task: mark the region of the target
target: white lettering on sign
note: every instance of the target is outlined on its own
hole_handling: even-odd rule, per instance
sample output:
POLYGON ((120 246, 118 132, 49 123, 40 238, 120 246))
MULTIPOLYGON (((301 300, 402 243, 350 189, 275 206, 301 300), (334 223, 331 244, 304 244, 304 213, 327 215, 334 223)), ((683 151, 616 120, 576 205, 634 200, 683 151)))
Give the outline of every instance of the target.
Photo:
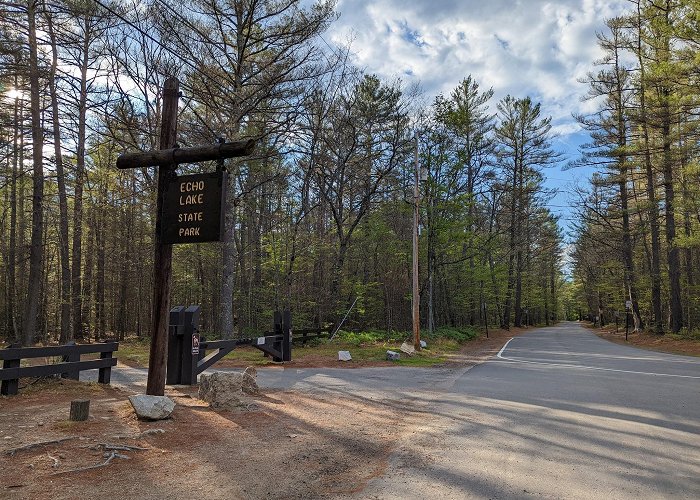
POLYGON ((200 191, 204 190, 205 183, 202 179, 201 181, 187 182, 182 182, 180 185, 180 192, 187 192, 200 191))
POLYGON ((187 228, 180 228, 178 232, 179 236, 199 236, 200 227, 191 227, 187 228))
POLYGON ((193 213, 184 213, 178 214, 178 222, 188 222, 203 221, 203 212, 195 212, 193 213))
POLYGON ((264 337, 258 337, 257 340, 257 345, 264 345, 266 341, 266 338, 264 337))
POLYGON ((204 194, 198 194, 196 195, 188 195, 179 197, 179 202, 180 206, 183 206, 199 204, 203 204, 204 200, 204 194))
POLYGON ((215 173, 186 175, 178 177, 171 180, 165 194, 162 215, 161 235, 163 243, 170 244, 203 242, 210 241, 220 241, 222 236, 223 222, 223 196, 226 176, 223 171, 215 173))

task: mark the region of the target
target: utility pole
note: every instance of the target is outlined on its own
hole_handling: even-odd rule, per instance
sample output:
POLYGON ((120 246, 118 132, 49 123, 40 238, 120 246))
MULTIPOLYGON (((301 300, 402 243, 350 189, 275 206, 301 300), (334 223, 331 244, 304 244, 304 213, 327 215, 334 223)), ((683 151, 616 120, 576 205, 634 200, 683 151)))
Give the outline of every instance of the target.
POLYGON ((418 235, 420 192, 419 188, 420 180, 419 162, 418 155, 418 133, 416 129, 414 133, 415 141, 415 156, 414 179, 413 236, 413 252, 412 275, 412 283, 413 289, 412 298, 413 322, 414 346, 416 350, 420 350, 420 324, 419 307, 420 303, 418 275, 418 235))

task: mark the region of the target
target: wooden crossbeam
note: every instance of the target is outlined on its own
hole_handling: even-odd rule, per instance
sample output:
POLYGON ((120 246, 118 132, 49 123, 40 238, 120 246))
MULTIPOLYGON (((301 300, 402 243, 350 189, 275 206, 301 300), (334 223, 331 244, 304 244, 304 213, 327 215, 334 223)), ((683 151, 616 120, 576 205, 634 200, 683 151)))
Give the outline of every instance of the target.
POLYGON ((184 163, 191 163, 236 157, 249 156, 254 149, 255 141, 251 139, 212 145, 183 148, 174 148, 144 152, 124 153, 117 158, 116 166, 120 169, 138 168, 152 166, 169 166, 184 163))

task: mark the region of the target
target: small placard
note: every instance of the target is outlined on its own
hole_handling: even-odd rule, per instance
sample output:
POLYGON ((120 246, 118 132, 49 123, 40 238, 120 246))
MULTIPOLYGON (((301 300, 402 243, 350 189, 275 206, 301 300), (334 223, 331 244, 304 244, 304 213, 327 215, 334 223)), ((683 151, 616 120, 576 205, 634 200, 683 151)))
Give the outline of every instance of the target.
POLYGON ((631 310, 632 308, 632 301, 628 300, 627 300, 625 304, 625 306, 627 310, 631 310))
POLYGON ((192 337, 192 346, 191 353, 194 355, 199 354, 200 339, 198 334, 193 334, 192 337))
POLYGON ((257 345, 264 345, 266 342, 266 338, 264 337, 258 337, 257 340, 257 345))

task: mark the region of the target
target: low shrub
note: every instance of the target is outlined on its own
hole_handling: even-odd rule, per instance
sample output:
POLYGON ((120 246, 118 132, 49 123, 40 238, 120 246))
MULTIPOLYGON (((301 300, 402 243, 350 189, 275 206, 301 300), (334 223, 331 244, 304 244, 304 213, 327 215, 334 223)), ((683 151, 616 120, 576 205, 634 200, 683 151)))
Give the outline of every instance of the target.
MULTIPOLYGON (((354 332, 340 330, 336 337, 342 341, 354 345, 371 344, 391 342, 401 342, 405 341, 412 342, 412 332, 370 330, 366 331, 354 332)), ((442 327, 434 330, 432 334, 425 329, 421 329, 421 338, 428 340, 434 340, 445 339, 461 343, 471 340, 479 336, 480 332, 474 327, 467 326, 465 327, 442 327)))
POLYGON ((474 327, 466 326, 464 327, 442 327, 434 330, 432 334, 426 331, 422 331, 422 336, 426 339, 447 339, 459 342, 465 342, 477 338, 481 333, 474 327))
POLYGON ((354 345, 381 343, 394 340, 403 337, 403 335, 397 332, 389 331, 391 332, 376 330, 372 330, 357 332, 346 331, 340 330, 337 335, 336 338, 344 342, 354 345))

